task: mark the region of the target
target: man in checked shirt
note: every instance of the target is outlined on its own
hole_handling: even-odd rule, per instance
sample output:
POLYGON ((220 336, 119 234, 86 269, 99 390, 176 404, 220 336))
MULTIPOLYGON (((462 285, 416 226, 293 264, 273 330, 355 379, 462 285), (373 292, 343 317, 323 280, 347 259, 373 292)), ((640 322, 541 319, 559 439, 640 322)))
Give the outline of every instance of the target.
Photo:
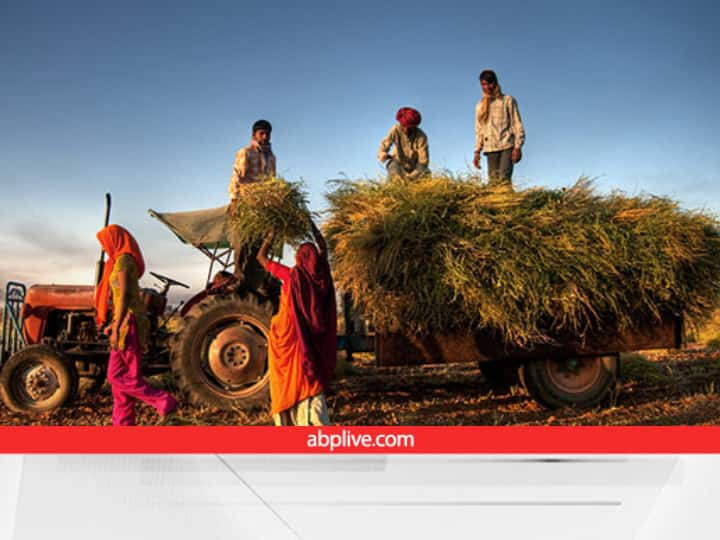
MULTIPOLYGON (((250 144, 237 152, 229 185, 230 204, 229 209, 232 216, 236 208, 235 201, 242 196, 243 185, 261 181, 276 176, 276 158, 272 151, 270 142, 272 127, 267 120, 259 120, 253 124, 250 144)), ((263 284, 265 277, 265 272, 263 268, 257 261, 256 256, 260 245, 242 245, 234 235, 232 239, 234 255, 234 273, 240 284, 250 290, 256 290, 263 284)))
POLYGON ((480 158, 482 152, 486 154, 488 165, 488 179, 490 185, 511 184, 513 165, 521 160, 522 154, 521 149, 525 141, 525 132, 520 116, 516 100, 511 96, 502 93, 496 74, 490 70, 485 70, 480 75, 480 82, 484 97, 477 103, 475 120, 476 140, 473 162, 476 168, 481 169, 480 158))

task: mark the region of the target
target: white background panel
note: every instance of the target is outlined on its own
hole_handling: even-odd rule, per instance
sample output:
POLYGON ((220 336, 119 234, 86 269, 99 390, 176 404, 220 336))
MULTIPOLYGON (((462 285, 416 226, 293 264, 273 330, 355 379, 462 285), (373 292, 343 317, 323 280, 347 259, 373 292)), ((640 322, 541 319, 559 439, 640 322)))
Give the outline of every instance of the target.
POLYGON ((410 538, 417 539, 497 537, 507 539, 575 539, 654 540, 717 538, 715 522, 720 491, 720 456, 559 456, 557 462, 536 456, 124 456, 0 456, 0 539, 33 540, 50 537, 60 540, 153 538, 191 539, 327 539, 410 538))

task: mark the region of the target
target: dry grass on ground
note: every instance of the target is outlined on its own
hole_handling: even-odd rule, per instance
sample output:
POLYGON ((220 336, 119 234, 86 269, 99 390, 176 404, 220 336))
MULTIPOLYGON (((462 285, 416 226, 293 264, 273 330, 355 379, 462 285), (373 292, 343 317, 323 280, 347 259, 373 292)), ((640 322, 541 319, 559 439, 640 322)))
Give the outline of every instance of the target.
MULTIPOLYGON (((353 363, 340 362, 335 388, 328 398, 332 421, 342 425, 684 425, 720 424, 720 353, 706 349, 695 349, 626 355, 623 359, 623 379, 610 407, 585 410, 570 407, 553 411, 544 410, 519 387, 513 387, 509 392, 496 394, 488 387, 476 365, 465 364, 377 368, 371 355, 358 355, 353 363)), ((32 418, 14 414, 0 405, 0 425, 106 425, 110 423, 112 400, 107 384, 96 394, 83 395, 72 405, 40 417, 32 418)), ((183 405, 182 425, 271 425, 268 408, 245 411, 183 405)), ((155 425, 157 417, 152 409, 142 405, 138 407, 138 423, 155 425)), ((176 390, 169 374, 151 377, 153 384, 176 390)))

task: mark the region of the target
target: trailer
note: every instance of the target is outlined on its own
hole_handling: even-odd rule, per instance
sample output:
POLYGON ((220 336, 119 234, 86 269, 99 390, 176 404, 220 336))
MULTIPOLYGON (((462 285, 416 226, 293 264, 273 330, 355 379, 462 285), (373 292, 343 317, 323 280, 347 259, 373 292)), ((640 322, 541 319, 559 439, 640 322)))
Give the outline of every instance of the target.
POLYGON ((621 373, 620 353, 654 349, 677 349, 683 346, 683 314, 664 313, 655 320, 644 321, 622 331, 609 330, 601 334, 582 337, 570 334, 556 337, 553 342, 526 348, 512 347, 487 330, 415 336, 392 333, 377 336, 375 353, 378 365, 412 365, 433 363, 478 362, 481 371, 493 388, 502 389, 520 383, 532 398, 549 409, 567 406, 590 407, 607 402, 621 373))

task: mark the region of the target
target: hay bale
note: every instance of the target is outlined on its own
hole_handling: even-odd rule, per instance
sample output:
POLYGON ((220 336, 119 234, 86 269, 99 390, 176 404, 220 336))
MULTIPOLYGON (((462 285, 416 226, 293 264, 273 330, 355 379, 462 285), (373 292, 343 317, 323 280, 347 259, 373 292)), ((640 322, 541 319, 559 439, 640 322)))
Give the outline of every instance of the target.
POLYGON ((710 214, 682 210, 670 199, 643 195, 631 197, 616 192, 606 196, 596 194, 589 179, 583 178, 568 189, 530 189, 514 191, 508 187, 488 187, 475 178, 441 175, 418 181, 343 181, 327 196, 330 206, 326 228, 338 287, 352 293, 380 329, 418 333, 482 328, 497 334, 498 338, 519 346, 552 342, 559 336, 570 333, 580 336, 616 329, 622 330, 669 312, 684 312, 690 325, 704 321, 720 303, 720 223, 710 214))
POLYGON ((229 224, 239 241, 246 245, 256 243, 264 238, 272 231, 275 236, 275 242, 279 245, 286 243, 297 245, 310 236, 312 214, 308 208, 308 196, 301 182, 290 182, 280 178, 270 178, 269 180, 244 185, 242 196, 237 199, 233 213, 229 216, 229 224))

